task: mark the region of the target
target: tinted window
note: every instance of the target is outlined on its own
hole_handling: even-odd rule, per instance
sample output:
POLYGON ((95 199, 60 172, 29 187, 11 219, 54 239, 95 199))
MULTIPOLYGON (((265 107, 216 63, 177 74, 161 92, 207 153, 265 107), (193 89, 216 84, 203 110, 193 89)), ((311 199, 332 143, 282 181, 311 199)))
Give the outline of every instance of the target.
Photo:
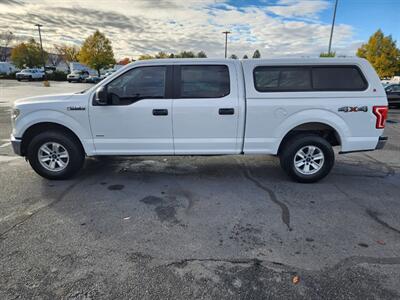
POLYGON ((257 67, 254 71, 254 79, 256 91, 257 90, 261 92, 278 91, 304 91, 311 90, 311 80, 310 69, 307 67, 257 67))
POLYGON ((367 84, 360 71, 358 68, 351 66, 338 66, 332 67, 312 67, 312 71, 313 87, 316 90, 322 90, 341 91, 339 90, 352 91, 364 90, 367 88, 367 84))
POLYGON ((110 105, 127 105, 139 100, 144 99, 164 98, 165 94, 166 70, 166 66, 156 66, 152 67, 140 67, 132 69, 115 79, 107 85, 108 99, 110 105))
POLYGON ((230 92, 230 80, 228 67, 224 65, 199 65, 187 66, 181 65, 181 70, 179 94, 178 97, 183 98, 217 98, 227 96, 230 92))

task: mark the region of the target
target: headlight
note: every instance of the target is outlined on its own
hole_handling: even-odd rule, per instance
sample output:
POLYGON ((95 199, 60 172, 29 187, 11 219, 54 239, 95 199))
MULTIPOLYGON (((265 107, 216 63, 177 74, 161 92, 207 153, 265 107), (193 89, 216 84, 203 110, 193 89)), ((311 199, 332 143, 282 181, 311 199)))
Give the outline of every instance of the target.
POLYGON ((20 110, 16 108, 15 107, 12 111, 11 117, 13 121, 14 120, 19 116, 20 112, 20 110))

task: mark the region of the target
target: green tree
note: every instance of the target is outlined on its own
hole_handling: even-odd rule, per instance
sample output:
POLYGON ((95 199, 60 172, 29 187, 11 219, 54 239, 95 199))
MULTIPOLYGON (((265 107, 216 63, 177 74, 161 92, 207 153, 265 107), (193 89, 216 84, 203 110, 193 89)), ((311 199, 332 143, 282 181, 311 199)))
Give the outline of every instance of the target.
POLYGON ((87 65, 93 69, 97 70, 99 77, 100 75, 100 70, 111 65, 115 64, 114 54, 112 48, 111 41, 102 33, 97 29, 94 34, 88 37, 84 42, 78 56, 80 62, 87 65))
POLYGON ((160 59, 168 58, 169 56, 168 54, 162 51, 158 52, 155 56, 155 58, 160 59))
POLYGON ((380 29, 369 38, 368 42, 362 45, 357 51, 357 56, 367 59, 373 66, 378 74, 382 78, 387 77, 391 77, 395 75, 400 73, 400 50, 396 47, 396 43, 391 36, 385 36, 380 29))
MULTIPOLYGON (((40 45, 32 38, 26 43, 21 43, 15 46, 12 50, 11 55, 11 59, 15 66, 19 68, 29 67, 30 68, 36 67, 43 66, 43 63, 40 45)), ((45 60, 47 56, 47 53, 45 53, 45 60)))
POLYGON ((246 53, 243 57, 243 59, 248 59, 248 57, 246 53))
POLYGON ((238 56, 234 54, 232 54, 232 56, 231 54, 229 58, 234 59, 238 59, 238 56))
POLYGON ((322 52, 321 54, 320 52, 320 57, 323 58, 335 57, 336 56, 336 52, 329 52, 331 53, 327 52, 322 52))
POLYGON ((181 51, 180 53, 175 55, 175 58, 195 58, 196 56, 193 51, 181 51))
POLYGON ((199 51, 197 54, 197 58, 207 58, 207 56, 205 52, 203 51, 199 51))
POLYGON ((258 49, 256 50, 255 51, 253 55, 252 58, 261 58, 261 55, 259 50, 258 49))

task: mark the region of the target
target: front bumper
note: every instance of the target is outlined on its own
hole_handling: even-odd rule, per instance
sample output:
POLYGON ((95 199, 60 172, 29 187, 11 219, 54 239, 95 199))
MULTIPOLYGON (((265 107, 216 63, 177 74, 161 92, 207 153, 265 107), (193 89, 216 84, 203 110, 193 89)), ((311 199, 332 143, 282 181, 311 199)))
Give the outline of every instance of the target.
POLYGON ((21 156, 22 154, 22 148, 21 150, 22 140, 17 138, 15 138, 12 134, 10 139, 14 153, 21 156))
POLYGON ((380 136, 376 147, 375 149, 383 149, 388 139, 388 137, 384 136, 380 136))

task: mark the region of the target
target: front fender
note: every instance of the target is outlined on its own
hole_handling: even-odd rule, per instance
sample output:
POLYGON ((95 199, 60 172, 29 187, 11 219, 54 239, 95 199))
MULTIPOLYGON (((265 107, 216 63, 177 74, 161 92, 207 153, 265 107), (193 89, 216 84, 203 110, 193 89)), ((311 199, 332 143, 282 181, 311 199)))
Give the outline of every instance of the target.
POLYGON ((87 155, 92 155, 95 151, 88 121, 87 111, 83 111, 76 115, 76 119, 64 113, 54 110, 41 110, 28 113, 17 118, 13 132, 13 135, 16 137, 21 138, 27 129, 36 124, 49 122, 64 126, 74 132, 81 142, 84 149, 87 155))
POLYGON ((294 128, 303 124, 310 123, 320 123, 328 125, 334 129, 338 134, 340 139, 341 147, 347 149, 347 141, 346 137, 350 136, 350 129, 342 118, 336 114, 328 110, 320 109, 308 109, 296 113, 286 118, 275 130, 274 135, 279 141, 275 146, 274 153, 277 153, 280 145, 284 137, 294 128))

